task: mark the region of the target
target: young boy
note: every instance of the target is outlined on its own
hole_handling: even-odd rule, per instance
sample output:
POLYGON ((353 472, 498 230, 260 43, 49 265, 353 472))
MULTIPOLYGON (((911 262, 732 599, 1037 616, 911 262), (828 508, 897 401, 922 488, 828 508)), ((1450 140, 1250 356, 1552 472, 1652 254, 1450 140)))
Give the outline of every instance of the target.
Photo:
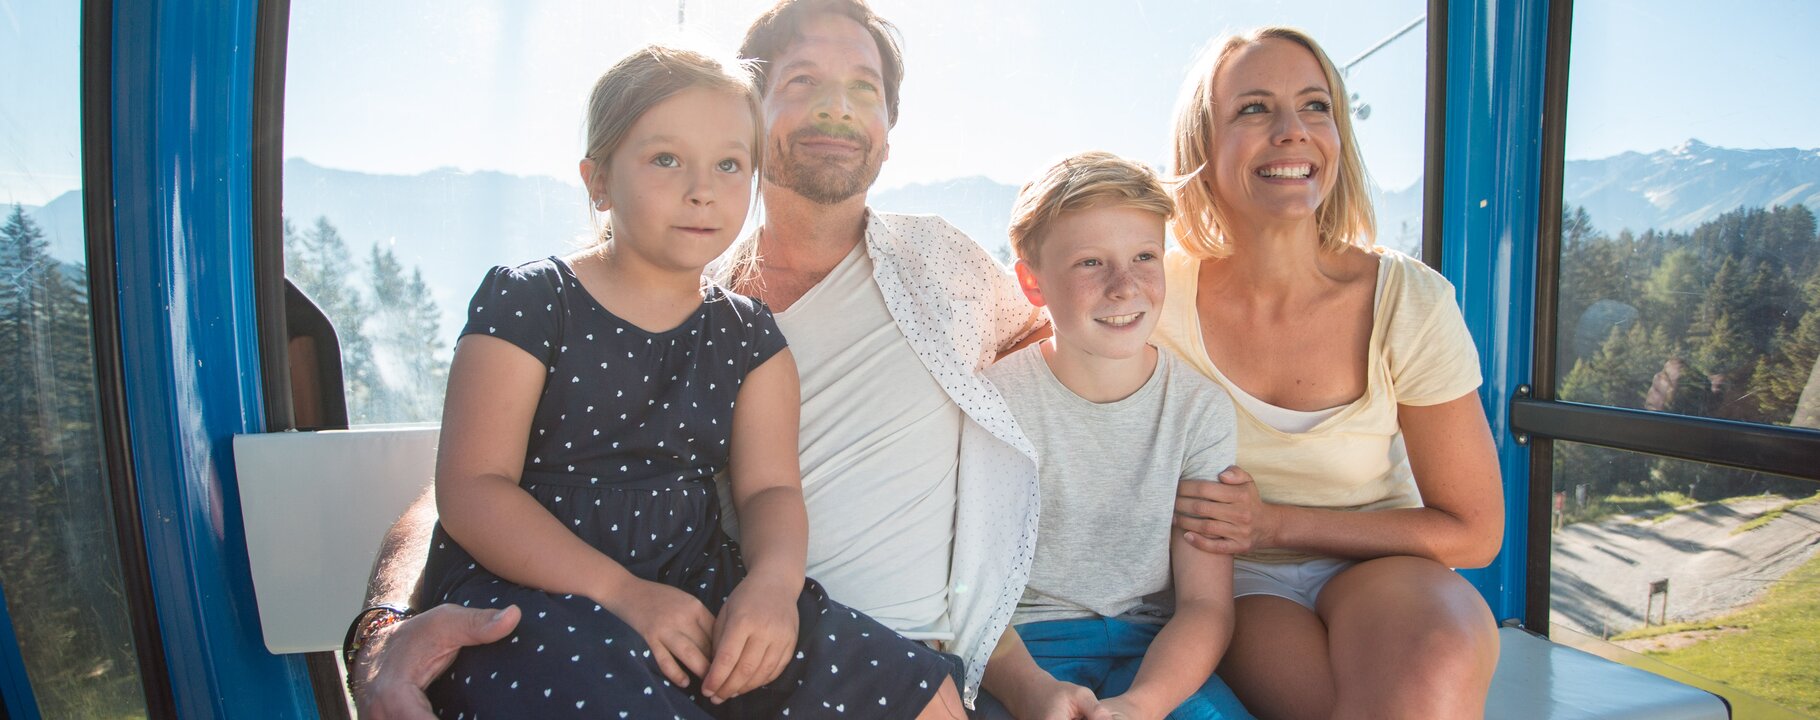
POLYGON ((1195 550, 1171 527, 1177 482, 1184 477, 1215 477, 1235 459, 1234 415, 1229 398, 1216 384, 1147 342, 1164 302, 1164 223, 1174 209, 1169 196, 1150 169, 1107 153, 1091 152, 1061 160, 1023 188, 1015 206, 1010 230, 1018 281, 1032 303, 1049 309, 1054 337, 1007 356, 986 371, 1037 450, 1040 514, 1029 583, 985 671, 984 686, 1018 718, 1074 717, 1089 705, 1076 684, 1102 698, 1101 707, 1129 720, 1250 717, 1213 671, 1232 634, 1232 559, 1195 550))

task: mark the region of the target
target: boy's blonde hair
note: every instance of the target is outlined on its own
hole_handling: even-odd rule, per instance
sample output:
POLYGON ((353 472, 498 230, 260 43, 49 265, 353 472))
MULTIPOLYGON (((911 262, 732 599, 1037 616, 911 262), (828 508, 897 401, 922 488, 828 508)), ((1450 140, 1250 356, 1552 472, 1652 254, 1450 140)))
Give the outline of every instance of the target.
POLYGON ((1239 50, 1269 39, 1287 40, 1308 49, 1322 68, 1332 99, 1331 112, 1340 142, 1335 188, 1315 212, 1321 248, 1334 252, 1348 245, 1370 248, 1375 234, 1375 220, 1363 163, 1352 127, 1349 98, 1337 68, 1321 47, 1305 31, 1285 26, 1266 26, 1216 39, 1202 54, 1184 84, 1176 106, 1171 172, 1186 180, 1173 188, 1179 212, 1171 222, 1172 233, 1187 253, 1201 259, 1224 257, 1231 254, 1230 239, 1225 236, 1225 217, 1213 194, 1211 170, 1214 128, 1214 79, 1225 63, 1239 50))
MULTIPOLYGON (((588 104, 585 158, 594 161, 593 177, 588 178, 590 196, 595 182, 607 169, 609 160, 636 121, 653 107, 683 90, 698 88, 727 92, 744 100, 753 121, 753 135, 751 141, 753 177, 759 177, 764 149, 765 129, 752 69, 748 63, 718 59, 698 51, 653 44, 635 50, 601 75, 594 85, 588 104)), ((603 236, 610 236, 611 228, 605 228, 603 236)))
POLYGON ((1011 245, 1016 256, 1034 267, 1045 235, 1057 218, 1067 212, 1099 207, 1126 207, 1152 212, 1168 220, 1175 212, 1175 204, 1163 184, 1149 167, 1104 151, 1090 151, 1067 157, 1051 165, 1021 189, 1013 208, 1009 230, 1011 245))

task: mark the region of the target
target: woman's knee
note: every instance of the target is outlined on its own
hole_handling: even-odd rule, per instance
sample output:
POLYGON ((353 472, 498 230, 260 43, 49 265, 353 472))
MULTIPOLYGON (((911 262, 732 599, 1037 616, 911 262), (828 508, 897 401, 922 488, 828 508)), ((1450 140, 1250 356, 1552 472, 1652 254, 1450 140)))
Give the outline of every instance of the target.
POLYGON ((1357 666, 1369 667, 1385 658, 1396 658, 1400 672, 1405 678, 1444 683, 1464 681, 1480 676, 1488 677, 1497 660, 1496 622, 1481 595, 1462 576, 1435 562, 1418 558, 1384 558, 1363 563, 1335 578, 1321 597, 1320 607, 1329 629, 1337 666, 1344 664, 1343 656, 1351 655, 1357 666))

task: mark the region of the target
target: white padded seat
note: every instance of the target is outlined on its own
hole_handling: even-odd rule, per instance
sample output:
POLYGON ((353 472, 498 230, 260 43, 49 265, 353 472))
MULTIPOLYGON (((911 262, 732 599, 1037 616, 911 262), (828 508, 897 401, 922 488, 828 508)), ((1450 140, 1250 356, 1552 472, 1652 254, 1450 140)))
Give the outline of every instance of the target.
POLYGON ((1518 628, 1500 628, 1500 659, 1486 703, 1487 720, 1589 720, 1595 718, 1617 720, 1724 720, 1730 716, 1728 705, 1716 695, 1655 674, 1561 645, 1518 628))
POLYGON ((235 462, 255 593, 265 644, 275 654, 339 650, 348 624, 364 603, 368 577, 385 533, 432 481, 439 427, 435 424, 375 426, 346 430, 237 435, 234 439, 235 462))
MULTIPOLYGON (((274 654, 338 650, 347 624, 363 602, 367 579, 384 533, 432 480, 437 440, 436 424, 370 427, 351 430, 240 435, 235 438, 235 458, 255 590, 266 647, 274 654)), ((1502 628, 1499 663, 1487 701, 1486 717, 1492 720, 1559 720, 1606 719, 1697 720, 1729 718, 1728 706, 1717 696, 1675 681, 1558 644, 1516 628, 1502 628)))

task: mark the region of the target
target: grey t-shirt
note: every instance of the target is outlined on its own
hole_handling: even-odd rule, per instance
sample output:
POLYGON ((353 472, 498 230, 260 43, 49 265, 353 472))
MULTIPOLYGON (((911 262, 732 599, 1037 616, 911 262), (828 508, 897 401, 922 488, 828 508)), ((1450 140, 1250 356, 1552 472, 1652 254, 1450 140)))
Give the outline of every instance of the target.
POLYGON ((1162 622, 1172 607, 1163 593, 1170 588, 1170 530, 1177 484, 1181 478, 1212 479, 1234 461, 1236 442, 1234 410, 1227 393, 1162 349, 1153 376, 1134 394, 1112 403, 1093 403, 1075 394, 1054 377, 1037 344, 1013 354, 986 369, 986 375, 998 388, 1039 453, 1040 513, 1036 549, 1029 581, 1012 620, 1013 624, 1101 616, 1162 622))

